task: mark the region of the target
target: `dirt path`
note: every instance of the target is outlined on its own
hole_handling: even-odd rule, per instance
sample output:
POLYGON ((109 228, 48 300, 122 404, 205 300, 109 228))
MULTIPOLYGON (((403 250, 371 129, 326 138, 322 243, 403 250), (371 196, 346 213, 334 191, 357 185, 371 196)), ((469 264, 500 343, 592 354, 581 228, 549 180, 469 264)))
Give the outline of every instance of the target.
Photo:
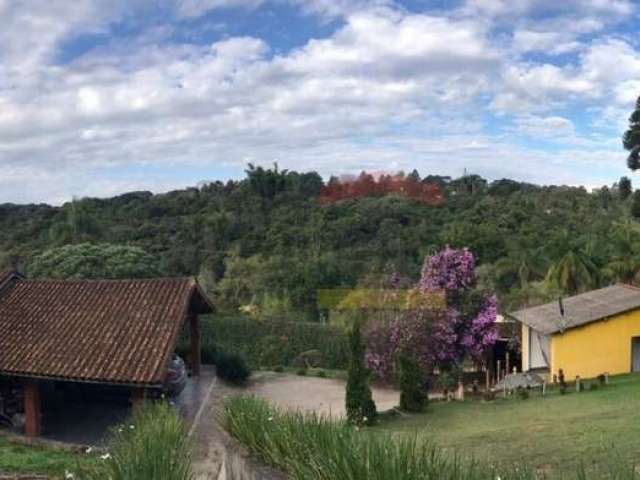
MULTIPOLYGON (((275 405, 285 408, 329 414, 336 417, 343 417, 345 413, 345 384, 343 380, 291 375, 268 372, 261 372, 256 374, 250 386, 246 389, 246 393, 264 398, 275 405)), ((399 405, 399 391, 390 388, 372 387, 373 398, 379 411, 388 410, 399 405)))

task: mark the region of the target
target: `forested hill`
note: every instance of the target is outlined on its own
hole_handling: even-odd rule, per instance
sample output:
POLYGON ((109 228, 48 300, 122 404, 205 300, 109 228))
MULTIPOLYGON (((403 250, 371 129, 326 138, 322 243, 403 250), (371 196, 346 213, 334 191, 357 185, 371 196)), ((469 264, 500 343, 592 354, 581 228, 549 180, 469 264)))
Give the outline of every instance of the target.
MULTIPOLYGON (((482 282, 498 290, 503 304, 517 305, 553 296, 559 288, 570 293, 616 281, 633 281, 640 266, 640 227, 631 212, 640 213, 640 194, 630 195, 628 181, 591 193, 582 188, 537 186, 504 180, 489 183, 474 175, 452 180, 444 176, 421 179, 415 171, 411 179, 442 188, 443 200, 435 205, 392 194, 322 203, 317 200, 325 184, 317 173, 299 173, 250 167, 243 181, 217 182, 164 194, 134 192, 107 199, 81 199, 61 206, 0 204, 0 266, 8 266, 23 258, 29 274, 37 271, 42 275, 73 276, 75 265, 99 260, 70 258, 51 267, 51 261, 64 245, 80 245, 79 249, 63 249, 65 255, 76 255, 91 242, 94 252, 123 245, 138 253, 144 250, 153 275, 199 274, 207 289, 216 295, 218 303, 233 309, 250 304, 272 313, 303 312, 310 318, 317 318, 316 289, 340 286, 371 285, 392 272, 416 279, 425 255, 444 246, 469 247, 479 259, 482 282), (42 271, 42 252, 49 258, 49 267, 67 271, 42 271)), ((115 255, 108 249, 106 257, 115 255)))

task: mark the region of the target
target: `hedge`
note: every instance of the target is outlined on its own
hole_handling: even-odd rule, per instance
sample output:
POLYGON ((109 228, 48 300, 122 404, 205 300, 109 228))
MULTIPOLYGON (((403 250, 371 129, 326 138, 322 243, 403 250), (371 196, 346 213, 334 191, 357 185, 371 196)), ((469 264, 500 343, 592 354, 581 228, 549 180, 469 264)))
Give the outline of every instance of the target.
MULTIPOLYGON (((301 353, 317 351, 319 360, 317 367, 328 369, 345 369, 347 365, 348 349, 346 334, 341 328, 325 324, 286 320, 268 320, 258 321, 249 317, 224 315, 201 316, 202 356, 204 363, 213 363, 216 351, 242 355, 253 368, 283 366, 294 366, 294 361, 301 353)), ((188 334, 183 336, 178 351, 188 357, 188 334)))

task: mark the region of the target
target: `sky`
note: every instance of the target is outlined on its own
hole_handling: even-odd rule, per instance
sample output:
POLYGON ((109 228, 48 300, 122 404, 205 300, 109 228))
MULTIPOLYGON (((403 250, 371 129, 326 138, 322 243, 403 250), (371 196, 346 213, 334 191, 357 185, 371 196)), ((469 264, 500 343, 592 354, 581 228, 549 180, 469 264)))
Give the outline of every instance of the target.
POLYGON ((75 197, 104 197, 135 190, 162 192, 210 181, 243 178, 247 163, 338 175, 363 171, 400 171, 459 176, 465 171, 491 179, 510 178, 534 183, 602 186, 629 174, 620 138, 640 90, 640 47, 636 28, 640 3, 623 0, 0 0, 0 202, 60 204, 75 197))

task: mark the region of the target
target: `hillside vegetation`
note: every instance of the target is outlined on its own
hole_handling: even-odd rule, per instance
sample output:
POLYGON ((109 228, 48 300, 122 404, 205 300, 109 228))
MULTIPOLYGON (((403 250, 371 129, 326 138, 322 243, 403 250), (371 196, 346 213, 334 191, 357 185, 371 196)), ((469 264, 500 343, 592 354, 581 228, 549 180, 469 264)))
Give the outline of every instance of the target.
POLYGON ((315 321, 325 313, 317 305, 317 289, 376 285, 392 272, 416 280, 425 255, 446 245, 470 248, 479 260, 481 281, 497 291, 504 307, 539 302, 560 292, 571 293, 617 281, 633 281, 640 264, 640 227, 631 214, 639 209, 627 183, 588 193, 584 188, 539 186, 504 180, 489 183, 475 175, 452 180, 446 177, 420 178, 416 171, 406 178, 441 188, 442 201, 430 203, 388 192, 337 201, 317 201, 326 187, 320 175, 249 167, 245 180, 207 183, 199 187, 155 195, 148 192, 134 192, 107 199, 80 199, 61 206, 0 204, 0 267, 25 261, 28 273, 38 276, 83 276, 82 272, 95 271, 108 276, 108 268, 97 268, 101 258, 112 258, 114 276, 199 275, 203 285, 222 307, 234 310, 246 305, 264 315, 293 315, 315 321), (96 248, 122 255, 120 265, 112 253, 96 253, 96 248), (83 259, 64 259, 65 255, 85 255, 83 259))

